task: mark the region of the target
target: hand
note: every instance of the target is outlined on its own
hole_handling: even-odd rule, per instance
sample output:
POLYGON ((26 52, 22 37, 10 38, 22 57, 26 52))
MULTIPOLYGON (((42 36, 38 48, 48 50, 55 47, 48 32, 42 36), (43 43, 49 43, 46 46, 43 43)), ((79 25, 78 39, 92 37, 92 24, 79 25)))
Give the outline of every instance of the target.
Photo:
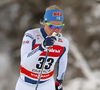
POLYGON ((62 80, 56 80, 55 82, 55 86, 56 90, 63 90, 62 84, 62 80))
POLYGON ((43 46, 42 44, 43 48, 47 48, 46 49, 49 47, 53 46, 55 42, 56 38, 53 36, 49 36, 51 37, 47 36, 45 40, 43 42, 43 46))

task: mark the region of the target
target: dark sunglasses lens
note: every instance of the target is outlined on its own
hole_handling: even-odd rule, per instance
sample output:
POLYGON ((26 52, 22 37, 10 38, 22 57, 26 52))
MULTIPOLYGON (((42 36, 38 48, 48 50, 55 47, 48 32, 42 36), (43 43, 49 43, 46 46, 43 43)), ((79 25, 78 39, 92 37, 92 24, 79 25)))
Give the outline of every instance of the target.
POLYGON ((58 26, 58 29, 60 29, 64 26, 58 26))
POLYGON ((59 26, 57 26, 50 24, 49 27, 53 29, 59 28, 58 29, 64 28, 63 27, 63 25, 59 26))
POLYGON ((55 29, 57 27, 54 25, 49 25, 50 28, 55 29))

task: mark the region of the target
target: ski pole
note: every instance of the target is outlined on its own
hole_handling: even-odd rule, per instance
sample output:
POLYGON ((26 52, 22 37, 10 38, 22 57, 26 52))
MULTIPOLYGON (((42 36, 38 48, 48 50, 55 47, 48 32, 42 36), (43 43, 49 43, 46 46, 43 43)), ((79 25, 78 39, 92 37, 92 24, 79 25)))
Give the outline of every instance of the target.
MULTIPOLYGON (((37 90, 39 82, 40 82, 41 77, 45 63, 49 53, 49 51, 51 47, 48 47, 48 49, 44 60, 42 66, 41 72, 40 72, 38 80, 36 86, 35 90, 37 90)), ((58 34, 56 32, 52 32, 54 33, 50 36, 56 36, 58 34)))

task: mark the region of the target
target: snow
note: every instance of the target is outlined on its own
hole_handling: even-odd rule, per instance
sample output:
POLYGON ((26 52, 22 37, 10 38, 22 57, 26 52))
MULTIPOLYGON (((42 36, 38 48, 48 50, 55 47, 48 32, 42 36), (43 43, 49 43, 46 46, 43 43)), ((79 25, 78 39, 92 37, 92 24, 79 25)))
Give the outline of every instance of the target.
POLYGON ((64 37, 66 37, 66 39, 67 37, 70 43, 70 51, 74 56, 76 59, 76 65, 75 66, 81 69, 82 72, 85 76, 85 78, 75 78, 69 81, 67 85, 65 87, 64 85, 64 90, 100 90, 100 70, 96 70, 96 71, 91 70, 91 69, 88 64, 86 59, 84 58, 82 54, 79 50, 76 43, 74 42, 71 36, 72 35, 68 35, 64 37))

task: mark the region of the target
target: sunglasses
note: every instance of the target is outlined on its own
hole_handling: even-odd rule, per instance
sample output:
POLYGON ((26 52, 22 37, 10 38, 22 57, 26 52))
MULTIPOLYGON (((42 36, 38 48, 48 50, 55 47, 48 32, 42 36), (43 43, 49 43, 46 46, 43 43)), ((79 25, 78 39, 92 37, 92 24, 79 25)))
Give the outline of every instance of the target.
POLYGON ((60 25, 58 25, 52 24, 47 22, 46 24, 51 28, 54 29, 58 28, 59 29, 63 28, 63 27, 65 24, 64 23, 60 25))

